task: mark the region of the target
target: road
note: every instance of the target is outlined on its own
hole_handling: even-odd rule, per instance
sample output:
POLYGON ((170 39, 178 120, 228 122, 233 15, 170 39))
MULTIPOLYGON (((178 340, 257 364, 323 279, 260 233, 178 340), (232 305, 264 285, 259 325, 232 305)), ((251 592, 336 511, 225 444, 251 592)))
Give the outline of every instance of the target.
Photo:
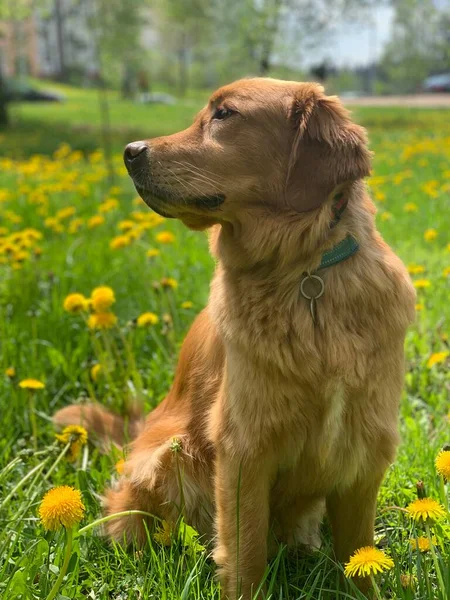
POLYGON ((347 98, 345 96, 341 98, 345 105, 352 106, 397 107, 413 107, 436 108, 450 108, 450 93, 444 94, 437 94, 398 95, 400 96, 374 96, 347 98))

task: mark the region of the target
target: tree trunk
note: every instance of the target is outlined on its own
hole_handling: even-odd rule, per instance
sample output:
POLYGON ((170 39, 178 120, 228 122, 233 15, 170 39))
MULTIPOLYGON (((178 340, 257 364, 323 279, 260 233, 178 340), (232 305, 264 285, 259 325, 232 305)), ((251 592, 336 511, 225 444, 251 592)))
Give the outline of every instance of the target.
POLYGON ((0 127, 5 127, 9 124, 8 105, 6 91, 6 84, 5 80, 0 73, 0 127))
POLYGON ((54 5, 56 27, 57 41, 57 47, 59 62, 59 68, 58 79, 63 82, 67 80, 66 64, 65 60, 64 31, 63 18, 61 6, 61 0, 55 0, 54 5))
POLYGON ((186 32, 182 32, 180 45, 178 51, 179 80, 178 83, 178 93, 180 97, 184 97, 187 91, 189 82, 188 65, 187 37, 186 32))

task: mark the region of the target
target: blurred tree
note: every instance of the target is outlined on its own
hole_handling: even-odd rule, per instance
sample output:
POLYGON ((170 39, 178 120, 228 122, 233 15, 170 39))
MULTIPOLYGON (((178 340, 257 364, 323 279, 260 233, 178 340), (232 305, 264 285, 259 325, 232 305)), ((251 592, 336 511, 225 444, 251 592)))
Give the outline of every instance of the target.
POLYGON ((155 0, 155 6, 160 36, 164 40, 167 50, 176 56, 177 66, 177 87, 179 96, 184 96, 189 86, 190 80, 190 71, 189 67, 194 53, 207 44, 213 42, 212 36, 214 31, 216 7, 219 11, 222 5, 216 0, 155 0))
POLYGON ((392 0, 396 12, 392 38, 386 47, 381 63, 381 67, 385 73, 390 84, 391 91, 402 92, 413 92, 418 90, 426 77, 431 74, 442 72, 450 69, 449 59, 450 55, 449 47, 450 37, 449 29, 450 19, 450 9, 444 5, 439 9, 437 4, 432 0, 392 0))
MULTIPOLYGON (((48 6, 50 0, 16 0, 9 2, 5 0, 0 0, 0 21, 4 21, 8 24, 13 26, 27 18, 32 14, 33 9, 39 8, 45 10, 48 6)), ((9 124, 8 104, 8 99, 6 75, 2 70, 2 63, 0 60, 0 128, 9 124)))
POLYGON ((96 47, 97 68, 101 79, 112 85, 120 84, 124 97, 132 97, 138 89, 138 73, 145 68, 146 53, 142 43, 142 29, 149 24, 149 12, 150 0, 141 0, 137 2, 125 2, 121 0, 85 0, 90 15, 89 22, 96 47))

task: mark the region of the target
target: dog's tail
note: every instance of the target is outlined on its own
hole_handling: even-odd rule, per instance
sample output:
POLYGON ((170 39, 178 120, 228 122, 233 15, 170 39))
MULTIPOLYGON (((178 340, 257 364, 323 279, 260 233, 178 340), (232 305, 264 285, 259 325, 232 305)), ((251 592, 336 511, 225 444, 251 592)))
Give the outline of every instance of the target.
POLYGON ((144 418, 141 409, 135 406, 129 410, 127 417, 122 417, 111 412, 97 404, 87 404, 83 405, 70 405, 56 412, 53 418, 53 423, 57 429, 61 429, 69 425, 81 425, 87 430, 90 437, 93 441, 99 443, 100 447, 106 451, 113 445, 120 447, 136 438, 142 429, 144 424, 144 418))

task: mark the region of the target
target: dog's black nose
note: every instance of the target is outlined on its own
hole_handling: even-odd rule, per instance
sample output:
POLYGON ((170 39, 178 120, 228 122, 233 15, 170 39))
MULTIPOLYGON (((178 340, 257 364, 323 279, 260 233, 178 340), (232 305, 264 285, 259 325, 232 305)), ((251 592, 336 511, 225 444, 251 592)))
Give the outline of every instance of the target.
POLYGON ((140 141, 136 141, 131 143, 126 146, 124 153, 124 160, 126 165, 131 165, 134 160, 138 158, 141 154, 147 150, 147 146, 144 142, 140 141))

